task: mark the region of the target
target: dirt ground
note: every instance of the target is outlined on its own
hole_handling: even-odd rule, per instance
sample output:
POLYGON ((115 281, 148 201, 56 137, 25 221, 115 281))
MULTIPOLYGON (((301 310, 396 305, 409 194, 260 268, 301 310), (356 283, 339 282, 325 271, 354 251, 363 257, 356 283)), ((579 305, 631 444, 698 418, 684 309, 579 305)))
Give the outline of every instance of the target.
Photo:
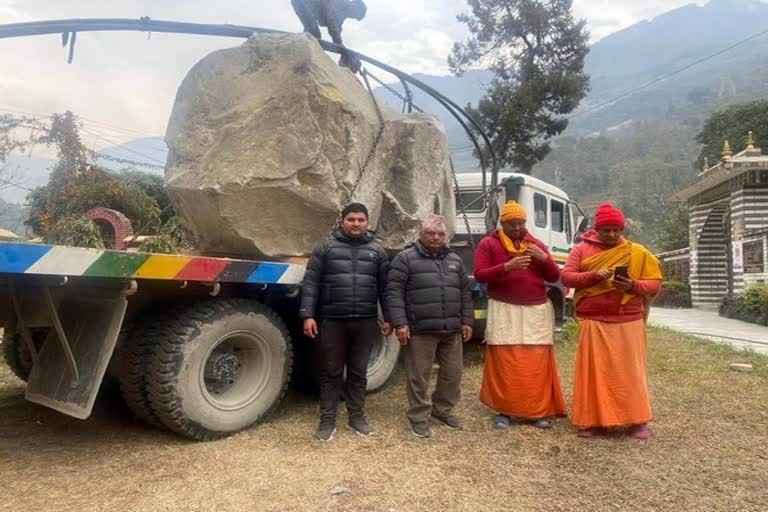
MULTIPOLYGON (((309 397, 293 393, 268 423, 219 442, 195 443, 137 424, 117 401, 102 399, 92 419, 77 421, 23 400, 23 384, 0 367, 0 510, 29 511, 270 511, 430 511, 547 510, 580 511, 653 510, 700 511, 768 510, 768 358, 746 354, 658 329, 650 337, 649 379, 656 419, 653 425, 655 436, 647 443, 615 435, 591 440, 578 439, 567 420, 560 420, 550 432, 520 425, 501 432, 490 427, 491 412, 477 401, 482 365, 479 350, 468 349, 463 401, 458 412, 466 424, 463 432, 436 428, 432 440, 417 439, 406 430, 402 374, 387 390, 370 398, 368 412, 378 435, 363 439, 341 428, 332 443, 322 444, 311 438, 316 424, 316 403, 309 397), (756 371, 750 374, 729 371, 730 362, 753 362, 756 371), (341 486, 341 495, 331 492, 341 486)), ((566 394, 570 398, 575 342, 567 339, 558 345, 558 358, 566 394)))

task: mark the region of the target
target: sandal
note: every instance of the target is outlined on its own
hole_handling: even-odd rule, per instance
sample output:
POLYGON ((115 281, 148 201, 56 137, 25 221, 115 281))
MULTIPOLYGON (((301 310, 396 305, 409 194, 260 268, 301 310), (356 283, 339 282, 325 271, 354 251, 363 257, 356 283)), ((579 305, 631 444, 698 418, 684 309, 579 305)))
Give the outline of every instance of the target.
POLYGON ((500 429, 505 429, 511 425, 511 419, 508 415, 499 414, 494 417, 493 424, 495 428, 500 429))

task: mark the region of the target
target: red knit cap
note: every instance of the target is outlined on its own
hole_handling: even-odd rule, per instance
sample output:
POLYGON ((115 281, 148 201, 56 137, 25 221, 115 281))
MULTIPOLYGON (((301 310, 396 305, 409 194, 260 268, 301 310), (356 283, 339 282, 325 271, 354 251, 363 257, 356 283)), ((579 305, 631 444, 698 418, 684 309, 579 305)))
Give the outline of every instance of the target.
POLYGON ((605 203, 598 206, 595 212, 595 217, 594 226, 596 230, 606 226, 616 226, 625 229, 626 221, 624 214, 619 209, 612 205, 607 203, 605 203))

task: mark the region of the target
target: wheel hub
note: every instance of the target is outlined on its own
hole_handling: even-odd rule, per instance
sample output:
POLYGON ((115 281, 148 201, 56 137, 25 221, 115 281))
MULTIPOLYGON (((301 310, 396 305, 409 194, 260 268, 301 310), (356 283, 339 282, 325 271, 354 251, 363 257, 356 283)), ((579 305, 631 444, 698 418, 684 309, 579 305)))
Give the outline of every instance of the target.
POLYGON ((237 374, 241 367, 241 363, 236 355, 229 353, 215 353, 210 356, 206 366, 206 380, 213 381, 222 384, 232 384, 237 374))

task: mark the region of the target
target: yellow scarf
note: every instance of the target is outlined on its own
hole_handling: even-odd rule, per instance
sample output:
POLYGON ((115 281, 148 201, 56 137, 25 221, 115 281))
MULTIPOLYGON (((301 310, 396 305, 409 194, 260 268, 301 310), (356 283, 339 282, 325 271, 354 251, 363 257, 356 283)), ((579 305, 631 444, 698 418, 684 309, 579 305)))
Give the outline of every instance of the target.
POLYGON ((512 258, 520 257, 525 255, 529 245, 527 237, 524 237, 522 241, 516 242, 514 241, 504 233, 503 229, 498 229, 498 233, 504 247, 511 257, 512 258))
MULTIPOLYGON (((580 265, 580 270, 584 272, 596 271, 605 268, 613 268, 617 266, 629 266, 628 273, 631 279, 649 280, 662 279, 661 265, 658 259, 649 251, 641 245, 622 240, 617 246, 603 251, 583 260, 580 265)), ((576 291, 573 303, 578 303, 581 298, 606 293, 617 289, 613 287, 613 277, 599 282, 588 288, 576 291)), ((636 294, 623 292, 621 304, 627 304, 636 294)), ((655 296, 645 298, 646 304, 646 315, 655 296)))

